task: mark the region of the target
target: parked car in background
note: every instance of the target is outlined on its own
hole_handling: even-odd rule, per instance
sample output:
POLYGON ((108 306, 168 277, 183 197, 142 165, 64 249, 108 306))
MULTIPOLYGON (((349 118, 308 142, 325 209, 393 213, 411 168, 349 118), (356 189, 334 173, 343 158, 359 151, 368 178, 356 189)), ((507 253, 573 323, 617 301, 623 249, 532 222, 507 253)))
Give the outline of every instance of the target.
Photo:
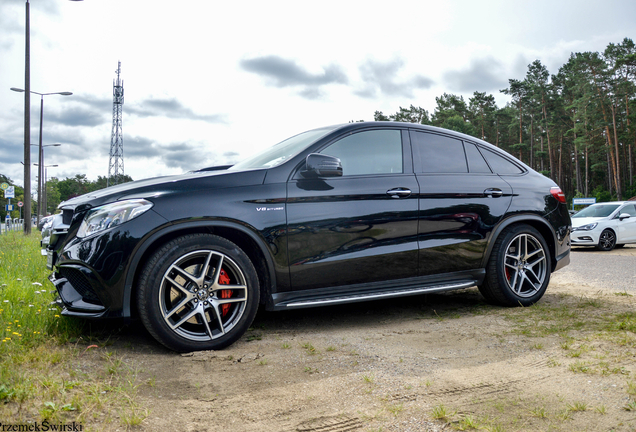
POLYGON ((610 251, 616 247, 622 247, 626 244, 636 243, 636 206, 634 201, 624 201, 620 202, 595 203, 572 216, 572 246, 593 246, 602 251, 610 251))
POLYGON ((54 215, 49 215, 40 218, 40 222, 37 225, 37 229, 41 231, 43 230, 44 225, 45 225, 52 222, 54 215))
POLYGON ((361 122, 315 129, 294 136, 231 167, 215 167, 179 175, 120 184, 63 202, 53 223, 47 255, 62 314, 93 319, 111 317, 139 317, 152 336, 175 351, 222 349, 240 338, 252 322, 260 304, 269 310, 289 310, 477 287, 489 302, 506 306, 529 306, 541 299, 548 285, 551 273, 569 263, 571 223, 563 192, 554 182, 494 146, 473 137, 438 128, 398 122, 361 122))

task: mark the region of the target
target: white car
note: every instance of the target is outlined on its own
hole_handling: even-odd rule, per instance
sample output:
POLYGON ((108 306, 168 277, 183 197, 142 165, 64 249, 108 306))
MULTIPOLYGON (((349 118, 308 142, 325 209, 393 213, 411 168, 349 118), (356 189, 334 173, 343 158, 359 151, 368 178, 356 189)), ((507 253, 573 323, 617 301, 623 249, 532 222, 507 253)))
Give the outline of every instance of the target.
POLYGON ((616 247, 620 247, 630 243, 636 243, 636 202, 632 201, 597 203, 586 208, 571 216, 572 222, 571 242, 573 246, 594 246, 601 251, 610 251, 616 247))

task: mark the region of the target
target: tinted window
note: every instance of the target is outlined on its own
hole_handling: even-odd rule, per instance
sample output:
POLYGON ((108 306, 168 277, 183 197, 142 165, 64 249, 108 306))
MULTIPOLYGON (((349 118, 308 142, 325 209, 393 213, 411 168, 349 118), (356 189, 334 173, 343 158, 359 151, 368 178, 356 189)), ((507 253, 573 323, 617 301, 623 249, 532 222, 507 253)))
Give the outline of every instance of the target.
POLYGON ((464 142, 465 149, 469 167, 469 171, 472 173, 491 173, 491 171, 480 152, 474 144, 464 142))
POLYGON ((411 139, 414 146, 418 149, 420 157, 420 164, 424 173, 467 173, 468 170, 462 142, 461 140, 456 139, 440 135, 411 131, 411 139))
POLYGON ((483 153, 490 166, 495 173, 500 174, 519 174, 523 172, 519 167, 505 158, 496 153, 489 150, 483 149, 483 153))
POLYGON ((342 161, 343 175, 403 173, 403 158, 401 134, 401 130, 374 130, 361 132, 343 138, 321 151, 321 153, 337 157, 342 161))

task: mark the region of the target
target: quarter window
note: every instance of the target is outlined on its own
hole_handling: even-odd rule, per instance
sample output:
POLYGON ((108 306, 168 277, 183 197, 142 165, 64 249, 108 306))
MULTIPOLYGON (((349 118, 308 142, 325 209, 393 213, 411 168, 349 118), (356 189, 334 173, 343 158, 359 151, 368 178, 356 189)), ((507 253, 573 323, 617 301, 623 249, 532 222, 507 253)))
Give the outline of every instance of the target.
POLYGON ((493 171, 498 174, 519 174, 523 172, 519 167, 503 157, 490 150, 482 149, 484 156, 488 162, 493 171))
POLYGON ((353 175, 403 173, 403 158, 401 130, 372 130, 352 134, 337 141, 321 151, 320 153, 340 158, 342 164, 344 176, 353 175))
POLYGON ((491 171, 480 152, 475 145, 470 143, 464 142, 465 149, 469 167, 469 171, 472 173, 491 173, 491 171))
POLYGON ((420 157, 420 164, 424 173, 467 173, 468 169, 462 141, 441 135, 411 131, 411 139, 414 147, 416 147, 420 157))

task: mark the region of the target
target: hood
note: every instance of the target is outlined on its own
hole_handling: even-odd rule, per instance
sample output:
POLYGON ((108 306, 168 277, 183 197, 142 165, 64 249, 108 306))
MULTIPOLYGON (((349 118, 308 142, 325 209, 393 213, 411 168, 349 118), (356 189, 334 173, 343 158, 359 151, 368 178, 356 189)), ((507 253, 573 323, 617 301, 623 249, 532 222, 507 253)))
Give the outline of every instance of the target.
POLYGON ((179 175, 150 178, 116 185, 75 197, 61 203, 58 208, 74 209, 78 211, 125 199, 144 198, 149 198, 176 193, 190 192, 198 190, 246 186, 262 184, 267 170, 248 170, 246 171, 205 171, 191 172, 179 175))

